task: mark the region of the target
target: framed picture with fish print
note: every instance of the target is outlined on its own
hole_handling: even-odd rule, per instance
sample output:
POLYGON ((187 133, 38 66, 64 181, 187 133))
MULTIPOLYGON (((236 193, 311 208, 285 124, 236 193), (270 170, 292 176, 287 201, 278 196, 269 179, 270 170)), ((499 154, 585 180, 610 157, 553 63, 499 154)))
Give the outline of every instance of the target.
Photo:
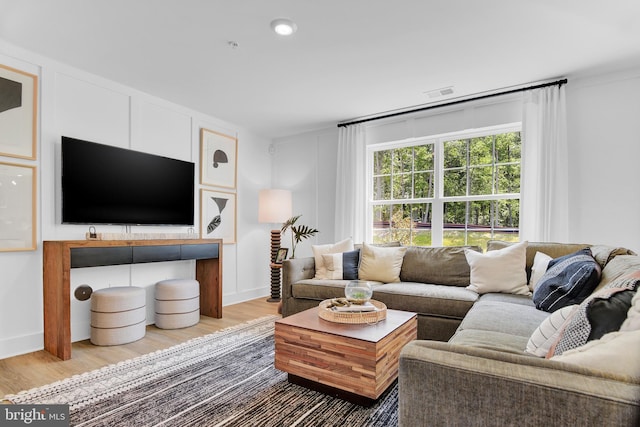
POLYGON ((31 160, 36 159, 38 80, 37 76, 0 64, 0 155, 31 160))
POLYGON ((236 194, 225 192, 201 189, 200 200, 201 213, 200 218, 200 230, 201 238, 205 239, 214 238, 219 238, 223 240, 223 244, 232 244, 236 243, 236 194))
POLYGON ((201 170, 201 184, 206 185, 236 189, 237 163, 237 138, 226 134, 203 128, 201 128, 200 136, 201 148, 200 164, 201 170))

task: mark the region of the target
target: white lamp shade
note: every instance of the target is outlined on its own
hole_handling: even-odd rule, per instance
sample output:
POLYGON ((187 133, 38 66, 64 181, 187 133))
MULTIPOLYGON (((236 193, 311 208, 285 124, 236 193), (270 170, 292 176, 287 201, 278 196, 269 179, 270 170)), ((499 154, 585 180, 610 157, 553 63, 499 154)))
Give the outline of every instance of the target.
POLYGON ((285 223, 292 215, 292 196, 290 190, 270 189, 264 189, 259 191, 259 202, 258 221, 261 223, 285 223))

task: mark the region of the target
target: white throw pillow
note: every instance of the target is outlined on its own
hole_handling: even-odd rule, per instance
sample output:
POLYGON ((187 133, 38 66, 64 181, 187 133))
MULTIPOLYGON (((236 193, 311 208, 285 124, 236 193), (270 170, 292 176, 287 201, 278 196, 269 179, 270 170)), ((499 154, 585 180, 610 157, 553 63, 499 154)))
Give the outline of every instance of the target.
POLYGON ((554 312, 546 318, 532 334, 527 344, 525 351, 530 354, 540 357, 545 357, 548 353, 551 347, 558 339, 564 328, 576 312, 579 306, 575 305, 567 306, 554 312))
POLYGON ((399 276, 405 254, 408 247, 378 247, 363 243, 360 264, 358 272, 358 276, 360 280, 368 280, 387 283, 400 282, 399 276))
POLYGON ((531 276, 529 282, 529 289, 533 292, 541 278, 547 270, 548 264, 553 258, 544 253, 540 252, 536 252, 533 263, 531 271, 531 276))
POLYGON ((466 288, 480 294, 496 292, 526 295, 532 294, 527 286, 526 265, 526 249, 529 242, 525 241, 497 250, 481 253, 465 248, 465 255, 470 267, 470 285, 466 288))
POLYGON ((334 254, 324 254, 322 255, 324 266, 326 269, 326 278, 333 280, 343 280, 343 253, 336 253, 334 254))
POLYGON ((605 335, 600 340, 593 340, 580 347, 565 352, 561 355, 552 357, 551 360, 574 364, 583 367, 632 378, 635 381, 640 381, 640 359, 636 350, 640 347, 640 330, 624 332, 612 332, 605 335))
POLYGON ((340 253, 354 250, 354 245, 352 239, 349 238, 334 244, 316 245, 311 245, 315 260, 315 268, 316 270, 315 279, 328 279, 327 272, 322 255, 327 254, 340 253))

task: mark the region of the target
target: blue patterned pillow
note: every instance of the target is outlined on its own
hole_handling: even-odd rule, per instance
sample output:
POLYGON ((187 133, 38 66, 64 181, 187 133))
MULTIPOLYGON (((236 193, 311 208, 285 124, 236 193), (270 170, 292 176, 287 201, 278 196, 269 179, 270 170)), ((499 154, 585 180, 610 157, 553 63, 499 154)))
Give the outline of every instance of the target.
POLYGON ((589 248, 585 248, 572 254, 557 258, 550 261, 546 272, 540 279, 532 297, 537 309, 553 312, 563 307, 580 303, 586 299, 598 285, 601 275, 601 267, 593 257, 589 248))

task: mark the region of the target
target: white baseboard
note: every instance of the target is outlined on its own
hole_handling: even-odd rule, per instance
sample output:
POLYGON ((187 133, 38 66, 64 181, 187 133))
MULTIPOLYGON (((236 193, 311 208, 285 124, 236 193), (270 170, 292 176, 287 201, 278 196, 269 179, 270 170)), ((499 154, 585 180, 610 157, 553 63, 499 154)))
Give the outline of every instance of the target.
POLYGON ((41 350, 44 348, 44 334, 42 333, 35 334, 5 339, 0 341, 0 359, 2 359, 25 354, 41 350))
MULTIPOLYGON (((270 296, 270 292, 265 285, 265 289, 256 289, 239 293, 236 293, 228 295, 223 295, 223 307, 229 305, 235 304, 251 300, 264 297, 265 299, 270 296)), ((224 315, 224 309, 223 311, 223 317, 224 315)))

